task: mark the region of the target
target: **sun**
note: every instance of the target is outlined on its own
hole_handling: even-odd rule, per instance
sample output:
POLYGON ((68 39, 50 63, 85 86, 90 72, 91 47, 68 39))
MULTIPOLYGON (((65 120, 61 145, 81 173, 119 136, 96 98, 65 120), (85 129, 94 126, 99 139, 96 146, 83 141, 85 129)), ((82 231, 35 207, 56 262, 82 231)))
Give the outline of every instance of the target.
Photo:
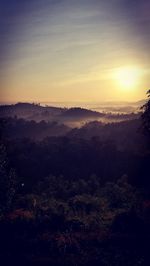
POLYGON ((120 67, 122 68, 115 69, 113 76, 119 87, 120 88, 128 91, 133 89, 136 88, 139 82, 140 76, 140 70, 138 68, 134 67, 120 67))

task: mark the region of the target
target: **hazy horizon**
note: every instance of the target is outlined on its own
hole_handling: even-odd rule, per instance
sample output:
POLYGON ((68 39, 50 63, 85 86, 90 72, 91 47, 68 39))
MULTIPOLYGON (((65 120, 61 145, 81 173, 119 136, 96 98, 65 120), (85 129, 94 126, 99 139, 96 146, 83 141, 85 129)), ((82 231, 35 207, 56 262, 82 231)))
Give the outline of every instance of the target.
POLYGON ((145 98, 133 101, 124 100, 120 101, 118 100, 114 100, 94 101, 39 101, 41 100, 37 101, 31 100, 30 101, 26 100, 8 101, 0 101, 0 105, 2 105, 7 104, 5 105, 11 104, 24 103, 39 104, 43 105, 56 104, 67 104, 71 105, 71 104, 75 105, 80 104, 90 104, 94 105, 101 104, 103 105, 108 104, 119 104, 117 105, 124 104, 138 104, 138 103, 146 101, 146 98, 144 99, 145 98))

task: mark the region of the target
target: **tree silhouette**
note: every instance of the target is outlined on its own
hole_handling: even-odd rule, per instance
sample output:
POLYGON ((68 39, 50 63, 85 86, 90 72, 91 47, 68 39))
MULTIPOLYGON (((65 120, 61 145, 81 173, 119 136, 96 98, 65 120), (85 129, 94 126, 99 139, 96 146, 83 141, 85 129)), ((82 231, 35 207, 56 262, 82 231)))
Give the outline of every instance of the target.
POLYGON ((0 197, 0 214, 3 214, 8 211, 11 207, 13 199, 15 194, 16 184, 16 175, 14 170, 13 169, 9 169, 5 146, 2 143, 0 146, 0 186, 1 190, 0 197))
POLYGON ((142 107, 143 112, 142 117, 144 132, 148 135, 150 136, 150 90, 147 91, 148 99, 148 100, 142 107))

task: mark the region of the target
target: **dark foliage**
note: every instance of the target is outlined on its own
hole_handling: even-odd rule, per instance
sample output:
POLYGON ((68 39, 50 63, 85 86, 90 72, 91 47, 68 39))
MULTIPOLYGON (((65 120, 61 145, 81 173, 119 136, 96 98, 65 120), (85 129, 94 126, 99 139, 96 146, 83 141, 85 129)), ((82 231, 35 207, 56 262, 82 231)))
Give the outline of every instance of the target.
POLYGON ((20 119, 14 118, 8 117, 10 118, 1 118, 0 121, 1 127, 1 131, 3 135, 3 137, 8 138, 14 139, 17 138, 29 138, 33 140, 41 140, 49 136, 62 136, 67 134, 70 129, 67 125, 60 124, 55 121, 49 122, 47 122, 43 120, 39 122, 35 122, 34 120, 27 121, 24 119, 20 119))
MULTIPOLYGON (((145 105, 142 106, 143 114, 142 113, 143 128, 145 133, 149 136, 150 136, 150 100, 148 100, 145 105)), ((147 93, 149 99, 150 95, 150 89, 147 93)))

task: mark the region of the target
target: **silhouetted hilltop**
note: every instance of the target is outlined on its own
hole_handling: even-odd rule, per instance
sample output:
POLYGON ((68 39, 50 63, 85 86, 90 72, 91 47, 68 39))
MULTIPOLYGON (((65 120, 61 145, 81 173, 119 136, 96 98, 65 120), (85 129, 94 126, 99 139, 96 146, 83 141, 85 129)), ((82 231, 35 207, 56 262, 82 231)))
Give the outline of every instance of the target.
POLYGON ((28 116, 31 115, 35 116, 35 113, 38 117, 39 115, 47 117, 53 115, 60 115, 64 117, 97 117, 104 116, 104 114, 98 112, 85 109, 77 107, 75 108, 71 108, 69 109, 56 107, 46 106, 41 106, 40 104, 22 103, 18 103, 14 105, 4 105, 0 106, 0 116, 15 116, 13 115, 20 116, 27 116, 27 118, 33 118, 28 116))
POLYGON ((103 113, 98 112, 85 109, 84 108, 76 107, 77 108, 72 108, 68 109, 64 112, 62 114, 63 118, 64 116, 67 117, 75 117, 73 118, 77 117, 81 118, 86 117, 84 118, 89 117, 98 117, 105 116, 105 114, 103 113))
POLYGON ((61 115, 59 114, 65 110, 62 108, 53 107, 45 106, 46 107, 39 105, 41 104, 27 103, 16 103, 18 104, 10 105, 4 105, 0 106, 0 117, 12 117, 16 116, 20 118, 25 118, 25 119, 38 121, 43 120, 52 120, 50 119, 54 116, 61 115))

